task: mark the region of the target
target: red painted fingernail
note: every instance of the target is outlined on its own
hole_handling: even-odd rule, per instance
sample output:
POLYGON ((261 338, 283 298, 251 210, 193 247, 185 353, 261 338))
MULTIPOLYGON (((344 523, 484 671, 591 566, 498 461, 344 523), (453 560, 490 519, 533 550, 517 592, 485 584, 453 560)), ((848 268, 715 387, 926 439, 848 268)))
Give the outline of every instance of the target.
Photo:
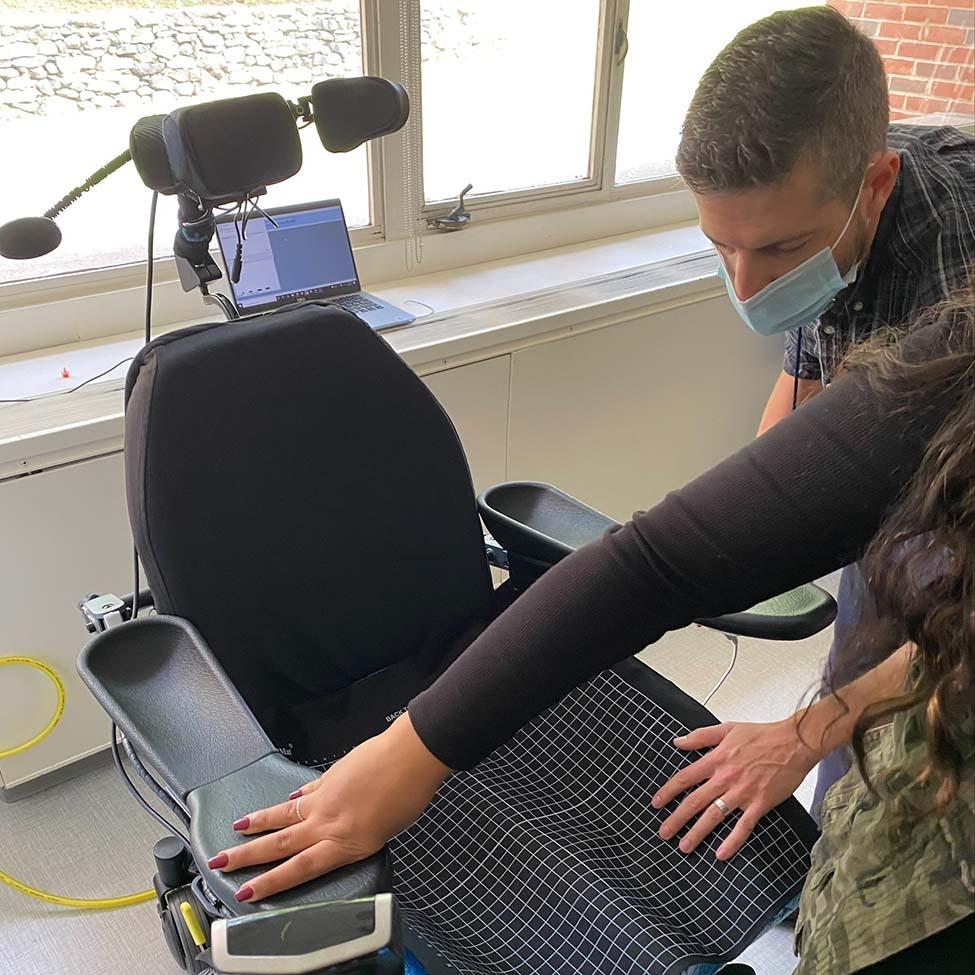
POLYGON ((243 887, 236 892, 234 896, 237 902, 244 902, 250 899, 254 893, 252 888, 250 885, 243 887))
POLYGON ((207 864, 210 869, 221 869, 227 866, 229 861, 229 857, 227 853, 221 853, 208 860, 207 864))
POLYGON ((301 789, 298 789, 289 794, 288 798, 291 800, 299 798, 302 794, 301 789))
POLYGON ((249 817, 244 817, 239 819, 232 824, 232 828, 236 831, 240 831, 245 830, 249 827, 250 822, 249 817))

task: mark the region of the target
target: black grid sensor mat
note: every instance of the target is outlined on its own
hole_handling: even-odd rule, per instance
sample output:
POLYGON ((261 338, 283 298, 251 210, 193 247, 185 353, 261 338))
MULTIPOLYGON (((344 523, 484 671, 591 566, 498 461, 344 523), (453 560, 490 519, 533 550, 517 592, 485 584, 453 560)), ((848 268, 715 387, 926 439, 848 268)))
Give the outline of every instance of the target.
POLYGON ((738 817, 732 816, 691 856, 655 836, 664 814, 653 810, 648 801, 660 785, 690 759, 674 750, 671 739, 689 729, 615 671, 607 671, 542 715, 472 771, 452 776, 422 818, 392 844, 396 893, 408 929, 450 968, 464 975, 672 975, 696 961, 733 958, 767 925, 800 887, 808 866, 808 847, 779 811, 766 816, 741 853, 722 865, 713 856, 738 817))

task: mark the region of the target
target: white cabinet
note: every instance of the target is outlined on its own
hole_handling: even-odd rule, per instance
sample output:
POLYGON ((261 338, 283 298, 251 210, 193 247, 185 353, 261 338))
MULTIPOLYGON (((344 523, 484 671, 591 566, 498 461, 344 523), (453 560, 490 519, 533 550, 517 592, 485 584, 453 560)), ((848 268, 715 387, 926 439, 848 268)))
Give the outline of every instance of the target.
POLYGON ((475 491, 479 492, 505 479, 506 463, 507 409, 509 391, 510 355, 500 357, 426 376, 424 381, 440 402, 454 424, 467 456, 475 491))
MULTIPOLYGON (((33 655, 58 671, 66 686, 66 705, 62 720, 49 737, 30 750, 0 761, 2 784, 9 788, 43 770, 50 770, 105 746, 109 737, 109 720, 76 675, 75 661, 88 636, 75 604, 89 592, 130 592, 132 585, 132 546, 125 509, 121 454, 113 454, 0 483, 0 655, 33 655)), ((28 739, 46 724, 56 702, 53 689, 43 674, 20 667, 0 668, 0 749, 28 739)))
MULTIPOLYGON (((451 418, 466 453, 476 494, 506 479, 507 415, 511 356, 500 356, 491 359, 427 376, 424 380, 451 418)), ((507 575, 492 567, 492 577, 496 586, 503 582, 507 575)))
POLYGON ((781 367, 781 342, 752 335, 723 298, 697 302, 518 352, 513 354, 508 447, 508 478, 548 481, 622 521, 657 502, 668 491, 679 487, 754 437, 762 409, 781 367))

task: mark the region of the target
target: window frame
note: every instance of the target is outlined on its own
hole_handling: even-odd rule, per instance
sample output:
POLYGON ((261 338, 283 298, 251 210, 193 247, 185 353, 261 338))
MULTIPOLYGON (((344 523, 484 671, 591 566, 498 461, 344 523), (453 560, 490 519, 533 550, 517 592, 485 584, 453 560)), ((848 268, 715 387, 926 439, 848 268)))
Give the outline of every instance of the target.
MULTIPOLYGON (((592 101, 589 157, 591 174, 585 180, 469 198, 467 205, 475 218, 464 232, 472 244, 463 248, 467 264, 498 258, 498 224, 511 221, 512 230, 533 218, 545 217, 551 229, 548 246, 579 242, 583 211, 599 215, 597 236, 630 231, 636 215, 645 231, 672 222, 676 212, 684 219, 694 218, 689 195, 676 175, 615 184, 616 149, 624 78, 626 37, 630 0, 600 0, 597 58, 592 101), (473 239, 480 237, 492 241, 482 254, 473 239), (486 231, 483 235, 471 232, 482 225, 486 231)), ((367 145, 370 224, 350 230, 353 247, 359 254, 400 248, 405 239, 429 240, 433 251, 444 250, 429 239, 439 236, 426 222, 453 206, 457 200, 425 202, 421 160, 410 200, 405 176, 404 135, 400 133, 367 145)), ((145 282, 145 261, 135 261, 129 264, 87 269, 0 284, 0 315, 68 299, 94 299, 132 290, 134 302, 145 282)), ((402 82, 410 75, 402 56, 408 45, 419 53, 421 0, 359 0, 363 72, 402 82)), ((156 287, 169 290, 177 278, 171 255, 163 254, 153 261, 156 287)), ((411 266, 407 261, 407 274, 440 270, 439 262, 411 266)), ((420 128, 422 121, 422 84, 419 94, 421 113, 411 112, 411 124, 420 128)), ((53 345, 38 333, 35 349, 53 345)), ((385 268, 394 262, 382 257, 375 264, 385 268)), ((169 239, 165 228, 157 227, 158 237, 169 239)), ((526 252, 513 244, 510 256, 526 252)))
MULTIPOLYGON (((496 192, 467 197, 466 207, 479 221, 498 220, 547 212, 553 210, 652 196, 672 192, 684 185, 676 174, 619 184, 615 181, 617 148, 627 47, 627 34, 630 0, 600 0, 596 59, 590 129, 589 176, 583 179, 521 190, 496 192)), ((426 221, 447 211, 456 204, 456 198, 428 202, 422 192, 418 208, 421 221, 417 232, 428 233, 426 221)), ((419 8, 423 0, 408 0, 419 8)), ((418 15, 413 25, 405 24, 405 29, 419 24, 418 15)), ((397 33, 402 28, 397 18, 397 33)), ((458 174, 462 186, 463 174, 458 174)))
MULTIPOLYGON (((128 263, 104 267, 88 268, 40 277, 0 283, 0 313, 27 305, 93 295, 132 287, 145 279, 145 257, 128 263)), ((371 141, 366 147, 368 192, 370 220, 368 224, 350 229, 349 234, 353 249, 376 244, 384 240, 382 188, 383 174, 381 159, 382 145, 371 141)), ((363 12, 369 0, 360 0, 360 30, 363 74, 370 74, 370 65, 377 62, 371 50, 363 12)), ((154 276, 162 283, 177 280, 170 253, 155 257, 153 264, 154 276)), ((175 228, 166 228, 156 223, 157 249, 161 246, 168 247, 168 241, 175 228), (160 246, 160 239, 167 242, 160 246)), ((91 200, 80 200, 76 206, 91 205, 91 200)), ((125 133, 120 133, 120 144, 126 138, 125 133)), ((51 194, 59 192, 55 185, 51 194)), ((99 187, 93 193, 103 192, 99 187)))

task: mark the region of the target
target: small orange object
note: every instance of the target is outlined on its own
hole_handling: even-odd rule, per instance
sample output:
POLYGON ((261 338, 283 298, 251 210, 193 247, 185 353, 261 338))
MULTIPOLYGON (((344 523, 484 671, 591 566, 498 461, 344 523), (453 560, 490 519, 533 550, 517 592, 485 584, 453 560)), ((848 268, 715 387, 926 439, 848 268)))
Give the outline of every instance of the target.
POLYGON ((70 378, 70 373, 68 367, 63 367, 61 371, 61 378, 64 379, 70 378))

